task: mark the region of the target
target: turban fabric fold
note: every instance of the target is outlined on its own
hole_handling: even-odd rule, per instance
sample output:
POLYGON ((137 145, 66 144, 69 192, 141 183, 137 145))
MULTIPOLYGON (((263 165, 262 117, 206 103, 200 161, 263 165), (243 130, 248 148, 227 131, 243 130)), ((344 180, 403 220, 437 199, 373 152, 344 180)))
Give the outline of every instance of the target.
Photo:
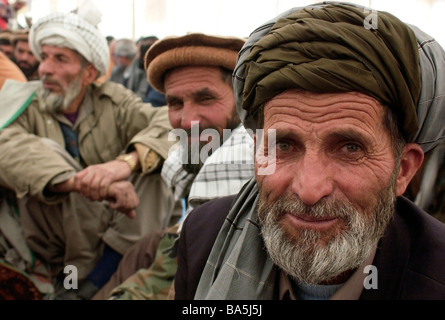
POLYGON ((99 72, 99 76, 106 75, 110 59, 108 45, 106 39, 93 24, 76 14, 71 13, 67 14, 63 13, 53 13, 40 19, 32 25, 29 35, 29 42, 30 48, 36 57, 40 60, 41 53, 43 44, 60 45, 79 52, 86 60, 94 65, 99 72))
POLYGON ((238 107, 243 109, 244 118, 248 127, 252 127, 256 124, 252 117, 258 107, 286 89, 297 88, 314 92, 348 92, 355 91, 367 94, 395 111, 405 139, 411 140, 418 130, 417 107, 421 91, 421 74, 416 36, 409 26, 387 12, 377 12, 373 17, 377 20, 374 28, 366 28, 364 23, 370 13, 363 8, 347 4, 336 3, 310 6, 290 11, 256 30, 241 51, 234 76, 238 107))

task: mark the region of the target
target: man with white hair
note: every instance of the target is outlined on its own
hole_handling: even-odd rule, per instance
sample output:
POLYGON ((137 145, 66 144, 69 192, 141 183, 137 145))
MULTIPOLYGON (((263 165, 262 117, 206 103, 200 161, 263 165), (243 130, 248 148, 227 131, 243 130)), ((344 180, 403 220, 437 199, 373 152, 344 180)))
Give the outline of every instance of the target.
POLYGON ((88 298, 106 281, 126 250, 145 233, 168 226, 173 197, 160 175, 160 168, 171 144, 168 140, 169 124, 167 108, 154 108, 144 103, 129 90, 112 82, 96 85, 95 80, 106 73, 109 61, 109 53, 106 40, 94 25, 80 15, 55 13, 42 18, 32 26, 29 36, 30 48, 40 61, 39 72, 40 81, 31 81, 26 84, 10 83, 0 92, 0 96, 8 97, 11 102, 7 107, 17 110, 0 134, 0 184, 14 191, 18 197, 21 223, 28 245, 35 255, 49 266, 54 275, 62 275, 63 268, 69 265, 76 267, 79 284, 78 296, 88 298))
POLYGON ((117 39, 114 51, 114 55, 116 63, 111 72, 110 79, 108 80, 121 84, 135 92, 139 96, 143 98, 145 94, 145 87, 140 89, 144 92, 139 92, 139 88, 135 84, 130 81, 132 73, 134 72, 136 66, 135 64, 133 68, 133 61, 136 61, 138 50, 135 42, 131 39, 124 38, 122 39, 117 39))

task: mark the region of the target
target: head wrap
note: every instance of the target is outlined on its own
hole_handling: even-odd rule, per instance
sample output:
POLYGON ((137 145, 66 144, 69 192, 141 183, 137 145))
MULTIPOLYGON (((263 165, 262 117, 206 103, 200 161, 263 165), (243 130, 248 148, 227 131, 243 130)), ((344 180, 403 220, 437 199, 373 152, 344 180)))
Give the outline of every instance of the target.
POLYGON ((357 5, 338 2, 334 3, 321 3, 301 8, 294 8, 265 23, 253 32, 240 52, 234 74, 234 90, 240 117, 246 127, 256 129, 257 124, 255 114, 258 107, 286 89, 297 88, 314 92, 339 92, 358 91, 373 97, 394 111, 398 119, 403 136, 408 141, 414 141, 420 144, 425 152, 437 145, 444 136, 443 120, 445 116, 444 94, 444 51, 436 41, 415 27, 407 25, 388 13, 374 11, 375 27, 366 26, 371 12, 369 8, 357 5))
POLYGON ((65 47, 79 52, 86 60, 94 65, 99 72, 99 76, 105 75, 107 71, 109 63, 109 51, 106 39, 99 31, 94 24, 88 22, 94 20, 88 20, 77 14, 71 13, 53 13, 40 19, 32 25, 29 35, 29 41, 30 49, 39 60, 40 58, 43 44, 65 47))
POLYGON ((231 71, 235 68, 237 55, 245 41, 239 38, 233 37, 212 36, 199 33, 194 33, 183 36, 171 36, 157 41, 150 47, 145 56, 145 68, 147 71, 147 78, 150 84, 159 91, 164 93, 164 76, 167 71, 173 68, 184 66, 212 66, 223 67, 231 71))

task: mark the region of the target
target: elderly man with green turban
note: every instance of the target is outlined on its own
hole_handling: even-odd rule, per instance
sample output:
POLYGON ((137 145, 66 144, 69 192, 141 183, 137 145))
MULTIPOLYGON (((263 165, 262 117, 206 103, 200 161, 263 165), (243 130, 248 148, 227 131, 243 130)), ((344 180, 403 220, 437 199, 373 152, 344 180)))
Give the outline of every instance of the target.
POLYGON ((373 25, 369 25, 367 8, 345 3, 323 3, 292 9, 256 29, 241 50, 233 76, 238 110, 245 127, 255 130, 256 155, 255 176, 235 197, 228 197, 207 203, 191 212, 184 222, 178 245, 178 270, 175 280, 175 299, 445 299, 444 225, 403 196, 410 182, 422 164, 425 154, 435 148, 444 138, 444 80, 445 53, 436 41, 415 27, 407 25, 387 12, 373 12, 373 25), (222 225, 202 223, 214 215, 227 217, 222 225), (264 171, 266 165, 274 169, 264 171))

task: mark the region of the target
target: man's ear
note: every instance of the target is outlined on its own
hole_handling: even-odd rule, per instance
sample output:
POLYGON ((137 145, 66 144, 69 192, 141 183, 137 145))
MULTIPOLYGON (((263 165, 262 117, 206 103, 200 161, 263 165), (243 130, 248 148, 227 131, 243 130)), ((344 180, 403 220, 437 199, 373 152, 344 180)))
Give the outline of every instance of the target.
POLYGON ((397 178, 396 185, 396 195, 399 196, 403 194, 406 190, 410 182, 422 164, 424 157, 423 151, 419 145, 415 143, 407 143, 402 152, 401 162, 399 174, 397 178))
POLYGON ((97 77, 99 72, 98 71, 92 64, 88 64, 84 69, 84 74, 83 83, 84 85, 88 85, 95 81, 97 77))

